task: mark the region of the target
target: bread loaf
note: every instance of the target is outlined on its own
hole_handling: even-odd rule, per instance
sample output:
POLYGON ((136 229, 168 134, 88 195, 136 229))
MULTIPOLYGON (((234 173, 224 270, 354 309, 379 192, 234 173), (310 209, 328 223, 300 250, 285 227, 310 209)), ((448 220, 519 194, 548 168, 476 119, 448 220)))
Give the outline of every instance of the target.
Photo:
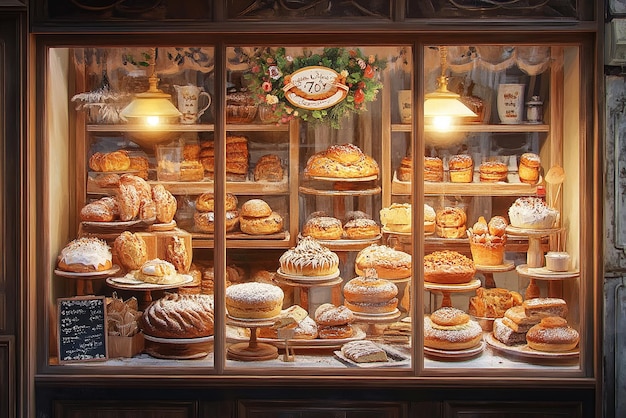
POLYGON ((195 338, 212 336, 214 332, 214 313, 213 298, 206 295, 183 295, 172 293, 151 303, 145 310, 142 316, 141 326, 145 334, 156 337, 165 338, 195 338))

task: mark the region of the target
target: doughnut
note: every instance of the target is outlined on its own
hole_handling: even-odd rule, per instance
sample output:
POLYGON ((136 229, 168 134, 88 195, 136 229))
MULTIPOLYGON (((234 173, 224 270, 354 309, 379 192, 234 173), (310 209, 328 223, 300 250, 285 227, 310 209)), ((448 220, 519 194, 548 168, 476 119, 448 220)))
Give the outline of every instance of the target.
POLYGON ((327 216, 320 216, 308 219, 303 226, 302 233, 303 236, 309 236, 321 240, 334 240, 341 239, 343 235, 343 228, 340 220, 336 218, 327 216))
POLYGON ((526 335, 527 344, 531 348, 539 351, 556 352, 568 351, 574 349, 577 345, 579 341, 579 333, 568 325, 565 319, 558 316, 544 317, 540 323, 530 328, 526 335))
POLYGON ((226 288, 226 299, 225 297, 226 310, 231 317, 245 319, 263 319, 277 317, 281 312, 284 294, 280 287, 265 283, 253 282, 234 284, 226 288))

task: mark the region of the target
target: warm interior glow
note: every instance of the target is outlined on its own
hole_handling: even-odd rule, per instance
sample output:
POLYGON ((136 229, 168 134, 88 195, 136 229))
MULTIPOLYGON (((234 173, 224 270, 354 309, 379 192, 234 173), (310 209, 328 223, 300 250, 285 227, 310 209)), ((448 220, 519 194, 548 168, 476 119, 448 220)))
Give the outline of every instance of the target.
POLYGON ((452 124, 452 117, 450 116, 436 116, 432 118, 432 123, 434 127, 437 131, 441 131, 444 132, 450 130, 450 128, 452 124))
POLYGON ((151 126, 157 126, 159 123, 159 117, 157 116, 148 116, 146 120, 147 124, 151 126))

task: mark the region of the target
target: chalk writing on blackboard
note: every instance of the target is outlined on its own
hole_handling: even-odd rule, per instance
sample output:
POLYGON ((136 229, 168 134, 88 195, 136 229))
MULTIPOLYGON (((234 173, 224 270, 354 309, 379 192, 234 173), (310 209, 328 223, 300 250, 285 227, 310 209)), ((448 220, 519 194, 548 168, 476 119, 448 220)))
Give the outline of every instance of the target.
POLYGON ((84 297, 64 298, 57 299, 59 348, 59 362, 105 360, 107 356, 106 340, 107 336, 106 319, 106 305, 104 296, 88 296, 84 297))

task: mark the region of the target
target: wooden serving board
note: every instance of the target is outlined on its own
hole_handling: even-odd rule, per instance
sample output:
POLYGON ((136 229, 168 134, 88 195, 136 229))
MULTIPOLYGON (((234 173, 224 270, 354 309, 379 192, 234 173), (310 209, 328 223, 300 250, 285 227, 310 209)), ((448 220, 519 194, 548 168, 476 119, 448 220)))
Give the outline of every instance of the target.
POLYGON ((190 255, 187 267, 188 270, 191 265, 192 257, 192 237, 190 233, 178 228, 174 228, 173 230, 169 231, 138 232, 137 234, 143 238, 146 243, 148 256, 148 259, 159 258, 165 260, 167 259, 167 249, 173 238, 177 236, 183 240, 188 253, 190 255))

